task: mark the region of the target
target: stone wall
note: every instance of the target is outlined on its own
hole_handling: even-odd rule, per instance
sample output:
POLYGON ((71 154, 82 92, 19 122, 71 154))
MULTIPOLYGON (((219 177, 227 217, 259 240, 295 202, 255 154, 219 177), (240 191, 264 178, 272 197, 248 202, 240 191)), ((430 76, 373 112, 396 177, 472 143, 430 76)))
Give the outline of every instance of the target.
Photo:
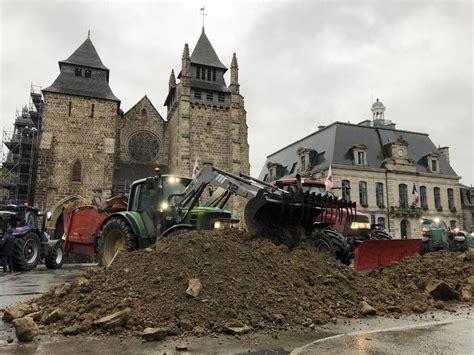
POLYGON ((120 121, 119 129, 120 141, 118 156, 120 162, 129 163, 135 163, 153 166, 162 165, 167 165, 169 158, 168 154, 169 148, 169 144, 167 130, 167 124, 147 97, 145 96, 125 114, 120 121), (158 156, 154 160, 146 162, 138 161, 131 156, 129 146, 130 139, 135 133, 145 131, 152 134, 157 138, 159 146, 159 151, 158 156), (146 114, 142 115, 144 109, 146 114))
POLYGON ((95 194, 109 195, 112 187, 115 147, 115 131, 119 103, 114 101, 44 92, 44 100, 42 116, 42 129, 40 137, 36 186, 36 199, 35 204, 41 209, 49 208, 62 199, 70 195, 81 195, 88 198, 95 194), (80 161, 82 167, 81 182, 72 182, 72 171, 75 161, 80 161))

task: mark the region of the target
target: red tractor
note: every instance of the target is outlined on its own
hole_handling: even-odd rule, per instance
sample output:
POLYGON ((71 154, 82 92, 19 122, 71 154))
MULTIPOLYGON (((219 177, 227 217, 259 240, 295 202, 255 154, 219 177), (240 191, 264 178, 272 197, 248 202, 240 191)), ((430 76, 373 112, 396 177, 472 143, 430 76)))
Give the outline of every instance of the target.
MULTIPOLYGON (((333 230, 339 233, 350 248, 352 256, 355 252, 354 268, 359 269, 368 269, 380 266, 384 266, 400 260, 401 258, 419 253, 421 250, 421 244, 420 240, 392 240, 392 236, 380 225, 370 223, 369 215, 348 209, 338 209, 336 205, 332 206, 328 205, 323 213, 317 215, 314 221, 314 225, 330 225, 333 230)), ((326 191, 326 186, 324 182, 319 180, 302 179, 301 181, 303 192, 334 196, 331 192, 326 191)), ((272 184, 284 190, 295 193, 297 189, 297 178, 285 178, 272 182, 272 184)), ((325 250, 332 253, 332 249, 330 245, 321 245, 319 250, 325 250)))

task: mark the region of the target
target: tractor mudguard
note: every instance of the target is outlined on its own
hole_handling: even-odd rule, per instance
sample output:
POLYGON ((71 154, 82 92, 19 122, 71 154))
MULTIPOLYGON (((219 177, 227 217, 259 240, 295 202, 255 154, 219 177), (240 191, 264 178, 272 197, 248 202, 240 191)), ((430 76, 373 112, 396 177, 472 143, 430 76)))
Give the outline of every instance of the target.
POLYGON ((193 230, 198 228, 194 225, 190 224, 176 224, 164 231, 159 237, 160 238, 166 237, 167 236, 171 234, 175 231, 180 230, 193 230))
POLYGON ((137 236, 139 240, 143 238, 146 235, 146 231, 142 221, 138 221, 137 218, 139 216, 134 216, 135 212, 122 211, 120 212, 114 213, 107 217, 103 222, 101 226, 101 231, 105 225, 111 218, 116 217, 120 217, 126 220, 130 226, 132 230, 136 237, 137 236))

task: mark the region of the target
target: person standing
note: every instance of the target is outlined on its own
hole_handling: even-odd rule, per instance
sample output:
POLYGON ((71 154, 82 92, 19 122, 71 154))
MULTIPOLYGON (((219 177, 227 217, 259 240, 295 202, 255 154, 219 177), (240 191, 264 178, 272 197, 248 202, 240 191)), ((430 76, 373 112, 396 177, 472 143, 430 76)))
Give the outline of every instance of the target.
POLYGON ((15 240, 14 236, 7 229, 2 226, 0 231, 3 235, 0 240, 0 256, 3 268, 3 273, 7 272, 8 267, 9 272, 13 272, 13 261, 12 259, 15 240))

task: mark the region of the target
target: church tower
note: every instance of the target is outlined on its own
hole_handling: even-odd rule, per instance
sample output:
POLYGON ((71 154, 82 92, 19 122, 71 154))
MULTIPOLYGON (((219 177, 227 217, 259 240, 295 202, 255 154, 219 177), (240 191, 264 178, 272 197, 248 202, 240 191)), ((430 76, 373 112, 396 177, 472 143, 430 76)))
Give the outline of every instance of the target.
POLYGON ((44 98, 39 146, 35 204, 41 209, 50 208, 71 196, 82 196, 89 198, 93 195, 109 195, 112 189, 115 153, 115 132, 120 104, 120 100, 114 95, 109 85, 109 70, 102 62, 89 36, 68 59, 59 62, 60 74, 52 85, 42 90, 44 98))
POLYGON ((250 168, 249 159, 249 148, 247 135, 246 112, 244 106, 244 100, 240 93, 238 78, 238 65, 235 52, 232 59, 230 86, 226 84, 224 76, 228 69, 220 60, 209 40, 203 27, 198 41, 191 54, 188 45, 185 44, 182 56, 181 70, 177 78, 179 82, 174 79, 174 73, 170 76, 169 87, 169 92, 165 102, 167 109, 167 119, 169 123, 169 167, 171 172, 187 176, 191 175, 191 171, 196 158, 203 162, 211 162, 217 167, 227 171, 249 173, 250 168))

